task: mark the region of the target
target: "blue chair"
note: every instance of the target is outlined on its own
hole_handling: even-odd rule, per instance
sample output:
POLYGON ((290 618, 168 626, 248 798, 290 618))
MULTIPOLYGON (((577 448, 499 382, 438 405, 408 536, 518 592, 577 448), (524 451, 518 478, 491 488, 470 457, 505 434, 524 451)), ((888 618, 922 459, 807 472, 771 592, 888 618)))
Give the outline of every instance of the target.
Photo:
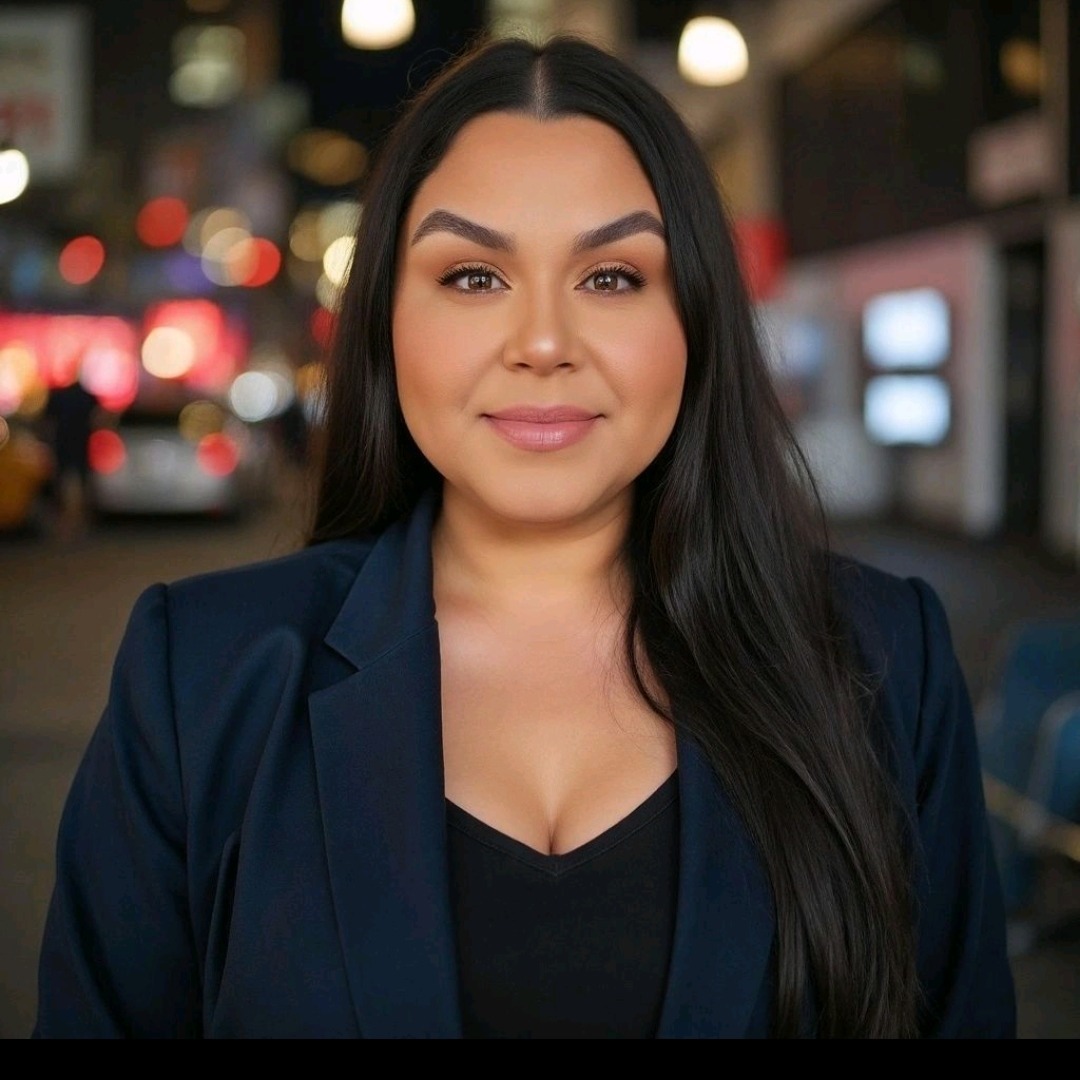
MULTIPOLYGON (((986 778, 992 837, 1000 872, 1009 915, 1021 915, 1033 902, 1037 890, 1040 856, 1035 836, 1040 812, 1049 812, 1047 782, 1047 719, 1052 709, 1070 694, 1080 693, 1080 614, 1075 616, 1025 620, 1013 627, 1001 642, 986 694, 981 700, 976 715, 983 770, 986 778)), ((1059 777, 1055 791, 1067 792, 1071 780, 1059 777)), ((1071 725, 1062 723, 1063 739, 1070 740, 1071 725)), ((1057 806, 1065 795, 1054 794, 1057 806)))
POLYGON ((1080 693, 1070 693, 1058 700, 1045 713, 1037 735, 1036 749, 1027 792, 1030 803, 1042 809, 1047 817, 1040 823, 1039 834, 1044 844, 1071 857, 1080 865, 1080 693))
MULTIPOLYGON (((1055 885, 1040 877, 1040 870, 1049 871, 1052 858, 1063 871, 1080 874, 1080 692, 1064 695, 1046 711, 1037 731, 1035 753, 1027 790, 1016 819, 1024 870, 1032 879, 1031 890, 1037 894, 1040 884, 1049 889, 1059 889, 1065 881, 1059 875, 1055 885)), ((1055 942, 1080 943, 1080 905, 1062 912, 1058 903, 1036 905, 1043 910, 1030 911, 1022 920, 1013 919, 1010 926, 1011 942, 1022 944, 1013 954, 1055 942)))

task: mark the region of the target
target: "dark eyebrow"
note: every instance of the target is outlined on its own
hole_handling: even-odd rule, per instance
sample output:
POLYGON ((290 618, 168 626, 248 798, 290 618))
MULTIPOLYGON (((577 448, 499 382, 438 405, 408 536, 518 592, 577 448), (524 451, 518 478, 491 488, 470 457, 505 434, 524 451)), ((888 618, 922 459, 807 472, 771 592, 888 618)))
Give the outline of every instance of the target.
POLYGON ((652 232, 666 242, 666 233, 663 223, 652 212, 642 211, 635 211, 597 228, 583 233, 576 238, 573 249, 575 254, 606 245, 635 234, 643 232, 652 232))
POLYGON ((439 209, 431 212, 424 218, 414 233, 410 243, 414 245, 429 234, 440 231, 450 232, 484 247, 514 253, 514 243, 509 236, 448 211, 439 209))
MULTIPOLYGON (((449 232, 484 247, 513 253, 515 249, 514 241, 510 236, 446 210, 437 209, 426 215, 414 233, 410 242, 412 246, 429 234, 440 231, 449 232)), ((596 228, 580 234, 576 237, 573 248, 575 254, 600 247, 641 232, 651 232, 666 241, 666 233, 661 220, 649 211, 635 211, 596 228)))

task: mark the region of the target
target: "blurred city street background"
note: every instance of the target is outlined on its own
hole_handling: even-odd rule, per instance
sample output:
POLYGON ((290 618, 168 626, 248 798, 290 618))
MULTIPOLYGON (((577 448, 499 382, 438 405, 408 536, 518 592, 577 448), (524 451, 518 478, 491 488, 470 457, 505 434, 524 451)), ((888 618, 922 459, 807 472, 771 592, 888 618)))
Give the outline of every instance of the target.
POLYGON ((944 600, 980 723, 1010 914, 1022 1038, 1080 1037, 1080 365, 1080 4, 1064 0, 575 0, 103 0, 86 2, 0 4, 0 868, 0 1038, 26 1038, 33 1024, 37 952, 52 879, 53 841, 66 788, 106 697, 112 660, 133 601, 148 584, 282 554, 300 544, 305 520, 305 467, 319 430, 322 380, 370 161, 402 101, 476 34, 578 32, 622 54, 672 100, 700 142, 728 205, 780 398, 820 484, 837 546, 885 569, 928 579, 944 600), (1033 656, 1011 646, 1025 625, 1042 631, 1033 656))
MULTIPOLYGON (((33 1024, 37 950, 53 875, 53 846, 62 802, 76 764, 106 699, 111 665, 128 613, 139 592, 152 583, 286 553, 298 545, 303 522, 297 497, 272 500, 243 520, 207 522, 196 517, 167 523, 152 517, 110 522, 71 538, 0 537, 0 714, 0 866, 4 867, 5 886, 0 892, 0 1038, 26 1038, 33 1024)), ((839 530, 836 546, 893 572, 924 576, 939 592, 950 616, 958 654, 975 697, 985 688, 996 638, 1015 618, 1072 614, 1080 605, 1080 579, 1007 546, 979 546, 909 528, 860 525, 839 530)), ((1022 1037, 1072 1038, 1080 1034, 1080 866, 1058 858, 1048 864, 1041 904, 1048 927, 1063 926, 1065 931, 1016 957, 1022 1037)))

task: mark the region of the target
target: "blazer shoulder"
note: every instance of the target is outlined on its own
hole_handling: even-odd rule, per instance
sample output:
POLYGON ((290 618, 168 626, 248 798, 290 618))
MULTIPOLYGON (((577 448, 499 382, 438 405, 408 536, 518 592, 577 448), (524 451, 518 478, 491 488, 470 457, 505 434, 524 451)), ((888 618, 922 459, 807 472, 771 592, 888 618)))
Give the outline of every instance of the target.
POLYGON ((925 759, 943 733, 942 727, 954 722, 969 724, 971 708, 966 682, 955 649, 950 621, 936 589, 918 575, 900 576, 850 558, 836 560, 834 576, 838 598, 850 621, 853 642, 866 673, 874 685, 885 718, 920 759, 925 759))
POLYGON ((869 662, 882 661, 895 652, 898 644, 908 645, 922 636, 923 630, 922 600, 928 593, 937 599, 932 588, 921 579, 890 572, 850 556, 833 554, 830 558, 830 574, 834 595, 845 618, 849 622, 859 647, 869 662))
POLYGON ((333 618, 375 544, 372 538, 331 541, 307 547, 276 557, 181 578, 166 585, 170 619, 178 623, 194 622, 210 631, 217 620, 234 628, 245 624, 266 625, 320 622, 333 618))

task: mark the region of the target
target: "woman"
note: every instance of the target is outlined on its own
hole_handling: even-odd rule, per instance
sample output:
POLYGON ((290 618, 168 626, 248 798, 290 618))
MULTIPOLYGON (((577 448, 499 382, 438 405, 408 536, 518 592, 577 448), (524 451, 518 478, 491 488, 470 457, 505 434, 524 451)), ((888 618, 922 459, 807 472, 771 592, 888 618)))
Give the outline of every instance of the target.
POLYGON ((38 1035, 418 1037, 1014 1037, 1016 1018, 999 889, 989 848, 971 711, 940 603, 929 586, 829 556, 812 490, 763 365, 732 242, 707 165, 668 103, 620 61, 583 42, 558 38, 541 47, 514 40, 480 45, 437 76, 400 120, 369 184, 331 372, 315 523, 305 550, 267 563, 151 588, 139 599, 120 650, 110 700, 73 786, 60 828, 57 882, 42 949, 38 1035))

